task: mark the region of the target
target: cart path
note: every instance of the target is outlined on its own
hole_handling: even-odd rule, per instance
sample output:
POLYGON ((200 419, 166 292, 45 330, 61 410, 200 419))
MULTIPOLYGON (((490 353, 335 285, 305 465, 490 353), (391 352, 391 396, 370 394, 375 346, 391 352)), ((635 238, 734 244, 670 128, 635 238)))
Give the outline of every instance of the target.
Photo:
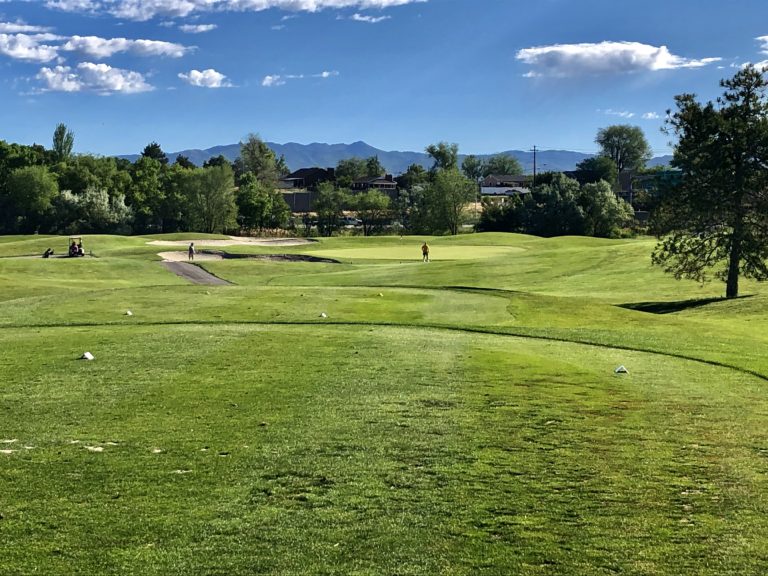
POLYGON ((167 269, 192 283, 202 285, 233 285, 229 282, 216 276, 196 265, 185 262, 169 261, 163 261, 162 265, 167 269))

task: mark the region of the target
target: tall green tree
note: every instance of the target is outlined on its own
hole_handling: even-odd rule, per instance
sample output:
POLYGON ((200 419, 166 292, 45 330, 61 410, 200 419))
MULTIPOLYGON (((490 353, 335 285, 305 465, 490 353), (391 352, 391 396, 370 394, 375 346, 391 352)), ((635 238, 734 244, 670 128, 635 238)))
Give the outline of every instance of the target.
POLYGON ((366 176, 373 178, 373 177, 377 177, 382 176, 386 174, 386 170, 379 160, 377 155, 369 157, 366 161, 366 176))
POLYGON ((349 201, 349 196, 344 190, 336 188, 331 182, 324 182, 318 185, 318 194, 314 202, 313 210, 317 213, 318 227, 319 231, 322 236, 329 237, 341 227, 341 219, 343 215, 343 208, 349 201))
POLYGON ((354 181, 358 179, 365 178, 368 174, 368 162, 362 158, 352 157, 339 160, 335 169, 335 176, 336 186, 340 188, 347 188, 351 187, 354 181))
POLYGON ((463 160, 461 166, 462 173, 469 179, 473 181, 478 181, 483 176, 484 164, 482 159, 474 155, 468 155, 463 160))
POLYGON ((490 157, 483 163, 483 176, 487 176, 492 174, 513 175, 518 175, 523 173, 523 169, 522 166, 518 160, 512 156, 507 154, 499 154, 490 157))
POLYGON ((131 174, 132 182, 126 194, 126 202, 133 210, 137 232, 162 232, 162 210, 165 194, 163 183, 163 165, 160 161, 148 156, 141 155, 131 167, 131 174))
POLYGON ((153 141, 144 148, 140 156, 153 159, 159 162, 163 165, 167 165, 169 161, 167 156, 158 143, 153 141))
POLYGON ((284 154, 281 154, 276 161, 276 168, 279 178, 287 176, 291 171, 286 162, 284 154))
POLYGON ((174 163, 180 167, 186 169, 192 169, 196 167, 194 163, 185 155, 178 154, 174 163))
POLYGON ((581 207, 584 218, 584 235, 608 238, 618 237, 622 229, 626 227, 632 220, 634 216, 634 212, 629 204, 616 196, 608 182, 602 180, 598 182, 583 184, 577 198, 577 203, 581 207))
POLYGON ((39 232, 46 224, 52 213, 52 202, 59 192, 58 185, 54 176, 43 166, 28 166, 13 170, 8 178, 2 203, 4 207, 3 217, 9 230, 25 233, 39 232))
POLYGON ((537 185, 525 199, 525 229, 528 233, 540 236, 549 237, 565 235, 583 235, 585 230, 585 219, 583 210, 579 203, 580 187, 577 181, 568 177, 561 173, 552 173, 547 183, 537 185))
POLYGON ((447 170, 458 169, 458 144, 454 143, 449 143, 441 141, 435 144, 431 144, 426 147, 425 151, 433 160, 433 165, 430 172, 434 173, 439 170, 447 170))
POLYGON ((228 165, 232 169, 232 163, 224 156, 220 154, 220 155, 210 158, 203 163, 203 168, 206 168, 216 166, 228 165))
POLYGON ((671 164, 682 171, 680 183, 670 188, 663 197, 660 215, 662 234, 653 255, 653 262, 678 278, 692 278, 703 282, 712 274, 726 283, 726 298, 735 298, 739 295, 739 276, 763 280, 768 279, 768 225, 765 220, 768 213, 768 104, 766 97, 767 82, 763 72, 749 65, 729 79, 720 82, 725 94, 714 103, 700 104, 691 93, 675 97, 677 109, 668 119, 668 130, 678 138, 671 164))
POLYGON ((259 181, 270 187, 275 187, 280 176, 279 175, 277 159, 273 150, 256 134, 249 134, 245 141, 240 142, 240 155, 236 162, 236 170, 238 173, 238 178, 242 178, 244 174, 249 173, 253 174, 259 181))
POLYGON ((184 171, 186 180, 185 192, 187 200, 187 214, 190 230, 208 233, 221 233, 232 228, 235 224, 236 213, 234 172, 231 167, 226 165, 184 171))
POLYGON ((475 200, 476 188, 476 183, 466 178, 456 167, 450 169, 438 170, 433 183, 426 188, 424 193, 425 199, 425 206, 430 224, 433 232, 447 231, 454 235, 458 234, 461 225, 463 221, 467 204, 475 200))
POLYGON ((612 125, 598 131, 595 141, 600 148, 599 155, 608 157, 613 160, 619 172, 627 170, 641 170, 652 155, 650 146, 641 128, 636 126, 626 125, 612 125))
POLYGON ((364 236, 370 236, 373 232, 382 227, 390 215, 390 206, 391 200, 388 195, 379 190, 373 189, 354 196, 354 207, 357 212, 357 216, 362 222, 363 232, 364 236))
POLYGON ((106 189, 100 189, 91 187, 79 194, 75 194, 67 190, 62 191, 58 202, 60 231, 67 233, 130 233, 130 224, 132 220, 132 210, 126 206, 122 195, 111 196, 106 189))
POLYGON ((281 193, 273 188, 268 187, 252 175, 240 184, 236 197, 236 202, 238 209, 238 222, 243 230, 249 232, 254 230, 260 233, 272 229, 284 228, 287 224, 290 217, 290 208, 281 193))
POLYGON ((74 133, 67 128, 65 124, 61 123, 56 126, 54 131, 52 149, 55 161, 60 162, 65 162, 71 157, 74 143, 74 133))
POLYGON ((576 169, 583 172, 587 177, 584 179, 579 178, 581 182, 598 182, 602 180, 612 185, 616 185, 618 178, 618 169, 614 161, 607 156, 594 156, 596 157, 587 158, 583 160, 576 165, 576 169))

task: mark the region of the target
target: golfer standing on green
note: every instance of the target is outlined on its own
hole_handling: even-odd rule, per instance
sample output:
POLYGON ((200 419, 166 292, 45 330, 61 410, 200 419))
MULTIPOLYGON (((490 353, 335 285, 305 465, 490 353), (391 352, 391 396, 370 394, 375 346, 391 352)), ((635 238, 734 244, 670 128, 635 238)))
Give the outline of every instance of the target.
POLYGON ((421 248, 422 252, 422 257, 423 262, 429 262, 429 247, 426 241, 425 241, 422 246, 421 248))

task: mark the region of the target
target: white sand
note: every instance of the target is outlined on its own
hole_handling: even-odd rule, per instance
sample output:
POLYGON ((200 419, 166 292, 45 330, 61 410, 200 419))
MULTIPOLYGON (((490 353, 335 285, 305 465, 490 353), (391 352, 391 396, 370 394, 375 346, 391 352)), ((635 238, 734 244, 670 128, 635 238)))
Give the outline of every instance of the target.
POLYGON ((277 246, 294 246, 310 244, 312 241, 301 238, 258 238, 230 236, 229 239, 199 239, 172 241, 166 240, 153 240, 148 242, 149 245, 162 246, 189 246, 190 242, 195 243, 195 248, 199 248, 207 246, 212 247, 220 247, 238 245, 277 246))
MULTIPOLYGON (((188 255, 187 251, 176 251, 174 252, 161 252, 157 254, 166 261, 174 261, 179 262, 188 260, 188 255)), ((194 261, 209 261, 222 260, 223 256, 219 254, 196 253, 195 256, 194 261)))

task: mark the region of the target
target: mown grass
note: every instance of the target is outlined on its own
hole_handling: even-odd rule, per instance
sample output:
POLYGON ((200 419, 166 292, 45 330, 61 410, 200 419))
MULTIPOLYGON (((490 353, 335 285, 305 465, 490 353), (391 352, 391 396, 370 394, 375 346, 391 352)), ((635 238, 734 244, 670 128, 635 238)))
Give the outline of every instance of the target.
MULTIPOLYGON (((204 266, 238 285, 226 287, 189 286, 158 265, 155 254, 164 249, 139 238, 90 238, 97 259, 59 260, 0 258, 0 414, 0 463, 0 574, 558 574, 759 574, 768 563, 766 460, 766 293, 759 284, 745 284, 752 297, 687 307, 678 303, 719 296, 721 286, 672 281, 648 266, 649 241, 550 240, 493 234, 428 240, 446 259, 428 264, 389 258, 401 239, 336 239, 289 249, 236 247, 249 253, 336 253, 343 264, 237 261, 205 262, 204 266), (618 305, 660 302, 680 312, 653 314, 618 305), (76 359, 87 349, 97 357, 92 363, 76 359), (619 363, 629 367, 629 375, 613 374, 619 363)), ((0 244, 0 256, 16 255, 41 241, 22 238, 0 244)), ((421 239, 404 239, 417 250, 421 239)))

